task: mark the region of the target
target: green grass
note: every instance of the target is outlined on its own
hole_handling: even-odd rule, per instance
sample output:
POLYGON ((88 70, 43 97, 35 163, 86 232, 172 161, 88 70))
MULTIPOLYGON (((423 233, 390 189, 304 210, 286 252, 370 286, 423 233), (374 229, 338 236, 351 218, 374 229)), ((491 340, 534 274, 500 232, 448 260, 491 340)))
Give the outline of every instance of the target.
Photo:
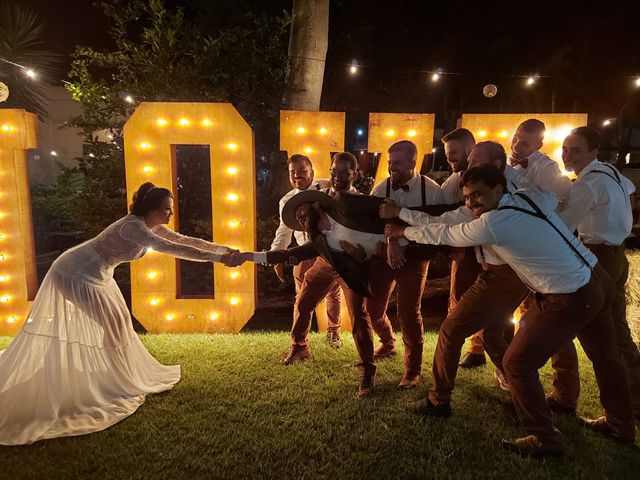
MULTIPOLYGON (((344 335, 345 346, 337 352, 327 347, 323 334, 310 335, 314 358, 289 368, 278 363, 290 340, 287 333, 254 333, 236 335, 143 335, 144 344, 163 364, 182 364, 183 378, 173 391, 148 397, 146 402, 133 416, 103 432, 85 436, 56 439, 20 447, 0 447, 0 478, 22 479, 91 478, 133 479, 142 478, 314 478, 453 478, 460 479, 639 478, 640 454, 637 448, 621 446, 578 427, 573 419, 561 418, 556 422, 568 441, 568 453, 561 459, 540 461, 523 459, 502 451, 499 439, 523 434, 513 416, 495 401, 500 394, 490 367, 460 372, 453 402, 454 415, 448 420, 417 417, 404 411, 405 403, 425 394, 436 336, 431 333, 426 335, 426 378, 417 390, 402 393, 395 388, 402 371, 401 357, 380 362, 375 396, 359 401, 355 395, 357 376, 353 363, 357 356, 351 336, 344 335)), ((579 413, 594 416, 601 414, 594 378, 588 361, 581 352, 583 388, 579 413)), ((549 366, 541 372, 545 386, 550 384, 549 366)), ((10 338, 0 337, 0 349, 9 344, 10 338)))

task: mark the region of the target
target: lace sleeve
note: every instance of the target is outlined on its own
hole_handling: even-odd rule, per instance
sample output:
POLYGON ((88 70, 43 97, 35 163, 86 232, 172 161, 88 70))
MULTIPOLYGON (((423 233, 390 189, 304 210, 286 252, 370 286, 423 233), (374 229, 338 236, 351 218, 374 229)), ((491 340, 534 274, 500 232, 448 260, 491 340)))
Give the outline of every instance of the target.
POLYGON ((163 225, 159 225, 150 230, 157 235, 171 242, 183 245, 187 245, 209 252, 221 254, 228 253, 229 248, 225 246, 216 244, 199 238, 182 235, 170 229, 163 225))
POLYGON ((193 246, 180 244, 162 237, 154 233, 141 222, 133 220, 134 221, 125 222, 120 229, 119 234, 123 240, 133 243, 142 247, 151 248, 157 251, 164 253, 183 259, 203 262, 212 261, 220 261, 221 254, 202 250, 193 246))

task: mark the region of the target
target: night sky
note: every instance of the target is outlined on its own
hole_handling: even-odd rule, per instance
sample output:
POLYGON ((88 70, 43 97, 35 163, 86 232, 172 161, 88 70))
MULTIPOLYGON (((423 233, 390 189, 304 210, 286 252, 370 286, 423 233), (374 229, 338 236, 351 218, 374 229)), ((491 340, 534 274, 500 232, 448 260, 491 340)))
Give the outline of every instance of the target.
MULTIPOLYGON (((640 75, 640 2, 546 2, 462 2, 333 0, 331 4, 329 44, 321 109, 366 113, 372 111, 395 112, 436 112, 439 127, 450 128, 453 118, 463 112, 549 112, 555 95, 555 112, 587 112, 594 123, 617 115, 624 104, 637 104, 640 90, 634 86, 633 79, 640 75), (483 98, 482 87, 489 83, 498 85, 498 95, 492 99, 483 98), (452 73, 436 84, 429 80, 436 67, 452 73), (537 73, 543 76, 532 89, 524 87, 526 76, 537 73), (355 59, 363 66, 354 77, 348 73, 348 64, 355 59)), ((77 43, 103 49, 110 47, 107 22, 100 10, 87 0, 29 0, 47 26, 47 48, 68 56, 77 43)), ((225 2, 210 0, 175 0, 168 3, 185 7, 188 13, 207 3, 220 21, 245 9, 276 14, 291 9, 292 1, 229 0, 225 2)), ((640 112, 635 117, 640 124, 640 112)))

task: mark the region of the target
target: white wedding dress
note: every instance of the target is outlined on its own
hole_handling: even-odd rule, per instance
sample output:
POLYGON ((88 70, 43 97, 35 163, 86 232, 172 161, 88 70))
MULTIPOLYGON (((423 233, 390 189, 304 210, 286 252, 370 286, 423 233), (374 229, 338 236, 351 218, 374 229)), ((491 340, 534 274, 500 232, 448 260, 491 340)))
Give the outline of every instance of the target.
POLYGON ((133 329, 130 314, 113 276, 114 268, 121 263, 141 258, 148 247, 180 258, 199 261, 219 261, 226 248, 199 239, 182 236, 162 226, 149 229, 142 218, 129 215, 112 224, 96 237, 65 252, 53 264, 42 283, 23 327, 8 348, 0 353, 0 445, 27 444, 44 439, 85 434, 105 429, 132 414, 145 401, 145 395, 171 389, 180 379, 180 366, 163 366, 149 354, 133 329))

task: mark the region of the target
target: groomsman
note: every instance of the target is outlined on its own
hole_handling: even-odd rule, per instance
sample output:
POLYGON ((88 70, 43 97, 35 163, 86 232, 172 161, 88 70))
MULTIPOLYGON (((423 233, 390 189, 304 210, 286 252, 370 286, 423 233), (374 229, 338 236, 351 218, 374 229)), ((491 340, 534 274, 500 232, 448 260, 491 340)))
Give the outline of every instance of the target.
MULTIPOLYGON (((458 128, 442 137, 442 142, 447 160, 453 172, 441 186, 445 203, 463 203, 462 189, 460 187, 460 181, 464 172, 468 167, 468 157, 475 144, 475 138, 469 130, 464 128, 458 128)), ((481 270, 481 266, 478 262, 473 248, 454 249, 452 254, 450 294, 449 301, 449 312, 451 312, 464 294, 473 284, 481 270)), ((465 355, 460 361, 460 368, 474 368, 486 364, 482 335, 481 331, 471 337, 469 349, 465 355)))
MULTIPOLYGON (((293 196, 308 189, 320 190, 321 186, 314 178, 314 172, 312 162, 306 155, 294 154, 288 160, 289 179, 293 189, 286 194, 280 199, 279 206, 280 222, 275 234, 270 250, 283 250, 288 248, 294 237, 298 245, 302 245, 306 240, 302 232, 292 230, 282 220, 282 210, 287 201, 293 196)), ((341 347, 341 340, 339 334, 341 323, 341 290, 336 281, 326 296, 326 307, 328 320, 327 335, 330 346, 337 348, 341 347)), ((304 280, 304 276, 314 263, 316 259, 311 259, 300 262, 292 268, 295 285, 296 295, 299 294, 304 280)), ((283 273, 282 264, 278 264, 274 267, 278 276, 282 279, 283 273)))
MULTIPOLYGON (((395 354, 395 338, 391 324, 386 314, 389 298, 397 283, 397 309, 404 346, 404 374, 397 388, 406 389, 415 387, 419 381, 422 363, 423 339, 423 327, 421 311, 421 301, 427 275, 429 259, 418 245, 409 245, 397 268, 393 269, 382 259, 371 261, 370 274, 372 294, 367 306, 375 330, 382 342, 375 352, 376 358, 383 358, 395 354)), ((417 147, 411 141, 403 140, 393 144, 388 150, 389 156, 388 165, 389 177, 372 189, 371 195, 394 200, 401 207, 422 207, 444 203, 441 190, 437 183, 416 171, 417 147)))
MULTIPOLYGON (((607 271, 613 283, 615 293, 612 308, 612 314, 618 349, 627 367, 635 417, 640 420, 640 353, 632 337, 626 316, 625 285, 628 277, 629 265, 625 253, 624 241, 630 234, 633 220, 629 196, 635 191, 634 185, 613 166, 597 160, 598 147, 600 138, 596 130, 586 126, 574 129, 565 139, 563 145, 563 161, 567 170, 575 172, 578 177, 574 183, 566 203, 559 214, 571 231, 577 231, 581 240, 598 259, 600 265, 607 271)), ((556 355, 555 363, 564 367, 555 371, 554 392, 546 398, 552 408, 558 411, 574 414, 579 390, 578 357, 572 341, 556 355)))
MULTIPOLYGON (((512 440, 503 440, 503 448, 524 456, 544 457, 561 455, 565 450, 561 433, 554 428, 551 412, 538 376, 538 371, 554 353, 577 335, 594 368, 605 415, 595 420, 582 420, 586 427, 622 442, 634 443, 635 429, 626 369, 617 349, 611 311, 614 294, 610 278, 595 256, 572 234, 555 212, 557 201, 556 196, 537 190, 521 190, 513 194, 507 194, 506 179, 495 166, 487 165, 468 169, 461 181, 466 203, 477 219, 467 223, 456 225, 437 224, 409 227, 386 224, 387 236, 413 240, 429 244, 441 244, 464 247, 490 244, 494 250, 536 294, 535 301, 521 320, 519 330, 507 350, 502 364, 509 382, 516 411, 529 436, 512 440)), ((426 398, 412 409, 431 414, 446 410, 447 404, 435 406, 426 398)))
POLYGON ((522 178, 521 184, 530 187, 535 187, 555 194, 560 202, 566 200, 572 183, 569 178, 563 175, 557 163, 549 157, 540 151, 543 145, 546 127, 544 123, 537 119, 528 119, 521 123, 517 128, 512 140, 510 163, 522 178))

